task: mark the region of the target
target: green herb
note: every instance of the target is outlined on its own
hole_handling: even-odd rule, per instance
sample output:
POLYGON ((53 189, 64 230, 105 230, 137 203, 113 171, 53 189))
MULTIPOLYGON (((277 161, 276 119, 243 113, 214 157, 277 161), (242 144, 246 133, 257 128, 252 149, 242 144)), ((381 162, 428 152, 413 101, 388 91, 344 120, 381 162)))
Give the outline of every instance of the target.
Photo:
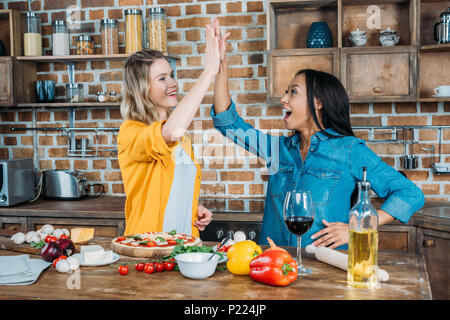
POLYGON ((44 247, 46 243, 44 242, 46 241, 42 240, 39 242, 35 243, 31 243, 30 246, 36 248, 36 249, 40 249, 44 247))
POLYGON ((156 238, 156 239, 162 242, 166 242, 167 241, 163 238, 159 236, 157 237, 156 238))
POLYGON ((134 239, 135 240, 142 240, 142 238, 138 236, 134 235, 136 236, 129 236, 129 237, 134 239))
POLYGON ((177 239, 176 242, 178 244, 183 244, 184 240, 182 239, 177 239))
MULTIPOLYGON (((180 254, 192 252, 200 252, 213 253, 214 251, 215 250, 211 247, 205 246, 185 246, 182 244, 178 244, 180 245, 176 245, 170 255, 163 257, 163 259, 168 259, 173 258, 178 255, 180 254)), ((223 258, 224 254, 220 252, 216 253, 219 255, 221 260, 223 258)))
POLYGON ((141 245, 148 245, 146 244, 150 241, 142 241, 138 243, 141 245))
POLYGON ((174 235, 176 234, 176 230, 171 230, 173 231, 168 232, 168 234, 173 236, 174 235))

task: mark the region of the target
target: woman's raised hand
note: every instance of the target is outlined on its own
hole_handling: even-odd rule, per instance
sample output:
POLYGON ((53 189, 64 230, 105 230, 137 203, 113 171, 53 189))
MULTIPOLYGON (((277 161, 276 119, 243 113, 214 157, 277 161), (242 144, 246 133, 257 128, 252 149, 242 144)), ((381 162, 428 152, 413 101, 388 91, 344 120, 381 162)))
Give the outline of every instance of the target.
POLYGON ((205 29, 206 39, 205 59, 204 63, 205 67, 205 72, 214 76, 218 73, 220 64, 220 58, 219 39, 215 34, 215 30, 211 25, 207 25, 205 29))
POLYGON ((232 33, 228 32, 223 36, 222 35, 220 29, 219 22, 217 18, 214 18, 212 24, 212 25, 214 29, 215 35, 218 39, 219 40, 220 60, 223 61, 225 60, 226 56, 226 40, 230 35, 232 33))

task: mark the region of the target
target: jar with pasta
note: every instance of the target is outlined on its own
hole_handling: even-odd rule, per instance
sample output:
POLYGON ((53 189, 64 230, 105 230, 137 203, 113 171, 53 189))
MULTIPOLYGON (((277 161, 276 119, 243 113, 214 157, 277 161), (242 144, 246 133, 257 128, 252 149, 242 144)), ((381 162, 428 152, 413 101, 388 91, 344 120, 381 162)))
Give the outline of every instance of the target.
POLYGON ((119 47, 118 28, 118 24, 117 20, 113 19, 101 19, 101 26, 102 48, 102 54, 119 54, 119 47))
POLYGON ((24 45, 24 56, 42 56, 42 44, 41 21, 41 17, 34 12, 26 12, 25 16, 24 39, 23 37, 24 45))
POLYGON ((124 11, 125 15, 125 27, 126 35, 125 33, 126 43, 126 53, 134 53, 138 51, 142 50, 142 10, 138 9, 128 9, 124 11))
POLYGON ((163 52, 167 52, 167 38, 166 17, 166 13, 165 9, 153 7, 154 8, 149 8, 148 15, 147 26, 147 30, 148 48, 158 50, 163 52))
POLYGON ((77 37, 76 48, 77 46, 77 55, 93 55, 94 53, 94 41, 92 37, 87 35, 81 35, 77 37))

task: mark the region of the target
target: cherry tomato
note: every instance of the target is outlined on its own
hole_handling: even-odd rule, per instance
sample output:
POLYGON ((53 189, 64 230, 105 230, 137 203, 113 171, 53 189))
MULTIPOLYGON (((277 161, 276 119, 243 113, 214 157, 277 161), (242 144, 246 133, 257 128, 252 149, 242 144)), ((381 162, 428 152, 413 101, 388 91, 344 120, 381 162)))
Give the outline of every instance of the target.
POLYGON ((164 264, 162 263, 156 262, 155 264, 155 268, 157 272, 161 272, 164 271, 164 264))
POLYGON ((118 236, 117 241, 122 241, 126 240, 126 237, 122 236, 123 237, 119 237, 118 236))
POLYGON ((172 245, 176 245, 177 241, 176 243, 176 240, 172 240, 170 239, 166 241, 169 243, 167 244, 172 245))
POLYGON ((121 267, 120 265, 118 269, 119 273, 119 274, 124 275, 128 274, 129 268, 126 266, 121 265, 121 267))
POLYGON ((147 263, 146 265, 145 263, 144 272, 150 274, 151 274, 155 272, 155 265, 152 263, 147 263))
POLYGON ((172 271, 174 269, 175 265, 175 263, 170 261, 165 261, 164 264, 164 270, 167 271, 172 271))
POLYGON ((154 241, 148 241, 147 243, 147 247, 155 247, 156 246, 156 242, 154 241))
POLYGON ((61 255, 61 256, 55 259, 54 260, 52 264, 54 266, 52 267, 56 267, 57 262, 61 260, 67 259, 68 258, 64 255, 61 255))
POLYGON ((135 265, 135 269, 138 271, 142 271, 144 270, 145 264, 143 263, 138 263, 135 265))
POLYGON ((65 234, 61 235, 59 239, 68 239, 70 238, 66 235, 65 234))
POLYGON ((227 252, 228 250, 231 246, 232 245, 228 246, 224 246, 218 250, 220 251, 218 252, 227 252))

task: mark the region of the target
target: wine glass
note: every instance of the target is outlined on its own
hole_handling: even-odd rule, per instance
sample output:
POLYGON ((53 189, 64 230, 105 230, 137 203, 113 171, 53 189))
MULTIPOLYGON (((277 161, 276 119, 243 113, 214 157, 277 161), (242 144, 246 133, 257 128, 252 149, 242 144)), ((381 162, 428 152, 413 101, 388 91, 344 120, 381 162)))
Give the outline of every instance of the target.
POLYGON ((289 191, 286 193, 283 211, 283 217, 288 229, 297 236, 297 255, 298 275, 306 275, 311 273, 311 269, 304 268, 301 257, 301 235, 308 231, 311 227, 314 221, 315 209, 311 194, 309 191, 289 191))

